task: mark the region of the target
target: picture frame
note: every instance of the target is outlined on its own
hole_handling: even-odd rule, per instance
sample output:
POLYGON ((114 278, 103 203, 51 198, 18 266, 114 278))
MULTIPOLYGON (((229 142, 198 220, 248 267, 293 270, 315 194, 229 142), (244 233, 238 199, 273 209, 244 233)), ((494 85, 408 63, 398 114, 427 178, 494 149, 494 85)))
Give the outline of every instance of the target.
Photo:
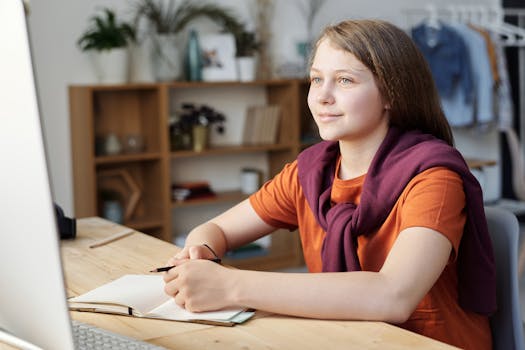
POLYGON ((215 33, 213 34, 202 34, 200 37, 200 43, 202 55, 202 77, 203 81, 234 81, 238 80, 238 76, 235 58, 236 48, 235 39, 232 33, 215 33))

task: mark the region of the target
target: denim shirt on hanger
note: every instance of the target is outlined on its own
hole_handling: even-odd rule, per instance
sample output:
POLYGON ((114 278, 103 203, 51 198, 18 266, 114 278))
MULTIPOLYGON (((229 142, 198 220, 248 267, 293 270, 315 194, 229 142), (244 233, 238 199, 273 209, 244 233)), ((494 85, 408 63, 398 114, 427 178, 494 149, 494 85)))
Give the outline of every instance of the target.
POLYGON ((441 28, 437 29, 430 28, 424 23, 422 23, 411 29, 412 38, 423 54, 429 65, 439 93, 443 97, 451 97, 455 91, 455 87, 459 87, 462 91, 464 97, 469 101, 472 97, 472 78, 467 49, 462 37, 455 31, 444 23, 441 23, 441 28))
POLYGON ((489 60, 487 46, 485 39, 476 31, 466 25, 458 22, 450 24, 453 29, 464 38, 464 41, 469 52, 470 66, 472 68, 473 88, 475 96, 474 109, 474 122, 477 127, 489 126, 495 120, 494 111, 494 81, 489 60))

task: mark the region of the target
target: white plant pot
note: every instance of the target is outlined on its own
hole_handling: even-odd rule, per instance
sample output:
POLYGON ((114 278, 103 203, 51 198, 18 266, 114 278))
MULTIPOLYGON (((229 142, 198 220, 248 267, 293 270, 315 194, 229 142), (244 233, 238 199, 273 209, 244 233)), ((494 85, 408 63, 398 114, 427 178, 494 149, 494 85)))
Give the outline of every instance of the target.
POLYGON ((128 82, 128 62, 129 54, 127 48, 119 48, 117 49, 99 51, 94 51, 92 54, 92 61, 95 69, 95 73, 100 83, 105 84, 122 84, 128 82))
POLYGON ((179 79, 182 71, 181 66, 181 60, 180 53, 177 47, 178 39, 175 34, 157 34, 159 33, 153 35, 152 40, 152 59, 154 75, 157 81, 170 81, 179 79))
POLYGON ((256 77, 256 66, 257 62, 256 57, 239 57, 236 59, 238 70, 238 76, 240 81, 254 81, 256 77))
POLYGON ((154 82, 155 80, 151 59, 151 40, 146 39, 139 44, 131 44, 130 49, 129 80, 136 83, 146 82, 154 82))

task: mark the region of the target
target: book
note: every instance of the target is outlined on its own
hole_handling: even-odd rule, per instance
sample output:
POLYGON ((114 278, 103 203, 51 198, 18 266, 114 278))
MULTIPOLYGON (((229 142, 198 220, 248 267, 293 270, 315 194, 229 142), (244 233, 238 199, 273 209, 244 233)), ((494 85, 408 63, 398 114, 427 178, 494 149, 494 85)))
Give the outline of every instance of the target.
POLYGON ((176 304, 173 298, 163 292, 164 283, 161 275, 128 274, 76 297, 68 298, 69 310, 79 311, 94 312, 125 315, 137 317, 168 320, 209 324, 215 325, 230 326, 244 322, 253 316, 254 312, 241 308, 195 313, 187 311, 176 304))
POLYGON ((279 106, 275 105, 269 105, 265 106, 251 106, 247 109, 243 133, 243 144, 251 145, 264 144, 273 144, 277 142, 278 130, 280 119, 280 114, 281 110, 279 106))
POLYGON ((176 183, 172 185, 172 198, 177 201, 181 201, 194 199, 211 198, 217 196, 214 192, 210 187, 209 183, 204 181, 198 182, 188 182, 176 183))
POLYGON ((244 128, 243 133, 243 139, 242 139, 244 144, 251 144, 253 140, 254 132, 254 126, 256 117, 255 112, 255 107, 249 107, 247 110, 245 118, 244 128))
POLYGON ((264 135, 263 140, 264 143, 270 143, 272 144, 277 142, 277 133, 279 125, 279 121, 281 112, 281 106, 273 105, 266 107, 265 112, 265 118, 267 121, 264 135))

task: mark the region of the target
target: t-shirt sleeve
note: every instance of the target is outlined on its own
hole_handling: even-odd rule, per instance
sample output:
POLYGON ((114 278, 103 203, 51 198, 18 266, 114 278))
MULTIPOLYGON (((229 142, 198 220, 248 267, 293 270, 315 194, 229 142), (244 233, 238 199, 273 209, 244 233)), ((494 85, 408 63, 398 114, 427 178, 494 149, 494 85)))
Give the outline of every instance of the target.
POLYGON ((430 228, 439 232, 448 238, 452 245, 456 257, 462 236, 466 219, 466 201, 462 178, 456 173, 448 169, 440 167, 427 170, 414 178, 408 185, 401 199, 403 202, 401 216, 401 225, 400 230, 410 227, 418 226, 430 228))
POLYGON ((292 230, 296 229, 298 224, 296 202, 298 195, 299 187, 297 173, 297 161, 288 164, 272 179, 268 181, 262 186, 260 190, 250 196, 249 199, 252 206, 261 219, 271 226, 278 228, 284 228, 292 230))

